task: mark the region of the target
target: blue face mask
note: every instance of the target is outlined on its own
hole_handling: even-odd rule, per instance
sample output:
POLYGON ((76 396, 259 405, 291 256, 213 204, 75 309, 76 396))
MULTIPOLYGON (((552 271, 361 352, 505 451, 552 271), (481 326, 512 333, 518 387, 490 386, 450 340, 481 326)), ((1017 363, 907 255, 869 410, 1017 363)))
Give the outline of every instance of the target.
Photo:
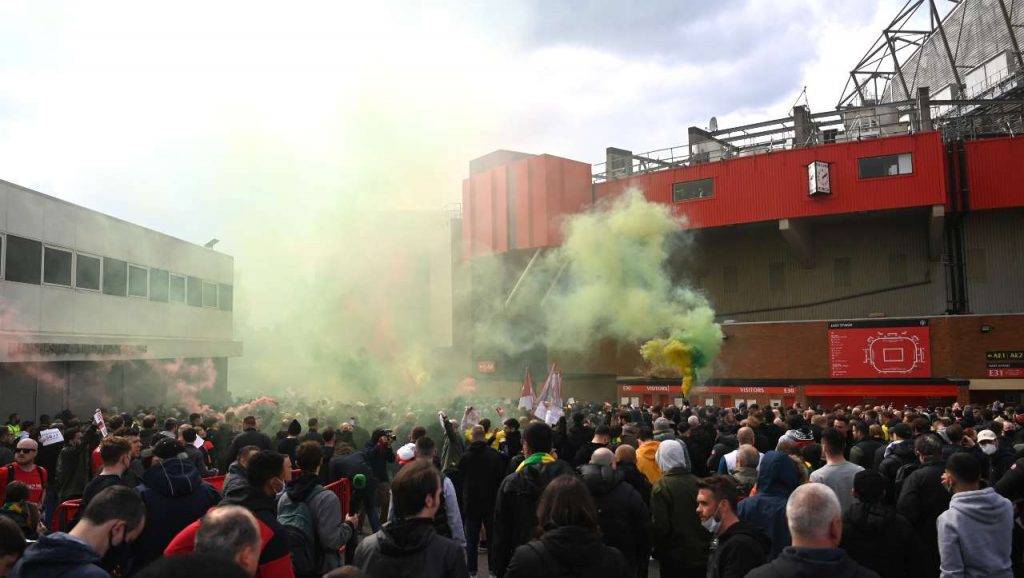
POLYGON ((701 522, 702 526, 709 532, 713 535, 717 535, 721 522, 719 515, 719 510, 717 507, 714 514, 701 522))

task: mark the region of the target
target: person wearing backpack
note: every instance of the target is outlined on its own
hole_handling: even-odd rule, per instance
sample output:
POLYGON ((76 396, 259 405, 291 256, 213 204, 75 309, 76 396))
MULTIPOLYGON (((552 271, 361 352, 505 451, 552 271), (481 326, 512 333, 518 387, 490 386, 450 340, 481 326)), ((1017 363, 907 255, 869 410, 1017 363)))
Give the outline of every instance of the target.
POLYGON ((914 452, 913 431, 908 424, 900 423, 890 429, 892 442, 877 449, 875 457, 875 468, 886 478, 887 484, 885 495, 885 504, 895 506, 900 493, 900 487, 906 476, 920 465, 914 452), (911 468, 902 469, 908 464, 911 468), (899 476, 899 486, 896 480, 899 476))
POLYGON ((336 494, 323 488, 318 482, 318 472, 323 459, 323 453, 317 441, 309 440, 301 443, 296 449, 297 464, 301 471, 300 475, 289 484, 287 490, 279 497, 277 518, 287 534, 296 578, 319 576, 341 566, 338 549, 354 535, 357 516, 350 515, 346 520, 342 521, 340 500, 336 494))
POLYGON ((14 481, 7 485, 4 494, 4 503, 0 510, 0 517, 8 518, 16 524, 27 539, 34 540, 38 539, 40 527, 40 511, 38 505, 28 501, 29 489, 25 484, 19 481, 14 481))
POLYGON ((47 473, 45 468, 34 464, 38 449, 38 442, 29 438, 23 438, 17 443, 15 454, 15 461, 0 470, 0 495, 4 492, 8 484, 14 481, 23 482, 29 489, 28 501, 41 506, 47 485, 47 473))
POLYGON ((935 435, 923 434, 915 442, 915 451, 921 463, 919 467, 907 476, 901 485, 900 494, 897 503, 897 509, 915 528, 925 547, 919 569, 921 576, 928 577, 939 576, 939 557, 937 527, 936 521, 940 515, 948 509, 951 497, 949 492, 943 485, 944 463, 941 458, 942 445, 935 435))

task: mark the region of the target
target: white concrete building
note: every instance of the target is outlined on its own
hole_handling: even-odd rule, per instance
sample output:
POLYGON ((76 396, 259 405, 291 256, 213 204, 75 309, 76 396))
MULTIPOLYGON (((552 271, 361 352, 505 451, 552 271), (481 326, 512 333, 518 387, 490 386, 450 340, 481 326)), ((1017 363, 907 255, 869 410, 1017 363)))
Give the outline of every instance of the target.
POLYGON ((101 406, 127 409, 166 402, 221 400, 226 394, 228 358, 241 355, 241 342, 234 340, 232 323, 233 257, 3 181, 0 182, 0 415, 21 412, 23 419, 33 419, 42 413, 54 414, 66 408, 81 414, 101 406))

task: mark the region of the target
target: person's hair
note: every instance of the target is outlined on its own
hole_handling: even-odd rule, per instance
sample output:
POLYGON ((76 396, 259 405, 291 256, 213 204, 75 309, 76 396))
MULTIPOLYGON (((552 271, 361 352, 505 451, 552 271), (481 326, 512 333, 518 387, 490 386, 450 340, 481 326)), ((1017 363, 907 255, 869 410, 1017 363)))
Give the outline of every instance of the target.
POLYGON ((196 413, 194 412, 189 414, 188 418, 189 422, 193 422, 198 419, 202 417, 200 413, 196 413))
POLYGON ((967 484, 972 484, 977 482, 980 478, 982 466, 979 460, 974 456, 969 453, 963 452, 959 452, 952 455, 946 462, 945 469, 958 481, 967 484))
POLYGON ((430 461, 424 460, 415 460, 401 468, 391 483, 392 498, 394 505, 395 515, 400 519, 411 517, 420 512, 425 507, 426 497, 436 495, 441 486, 441 481, 439 473, 430 461))
POLYGON ((855 474, 853 482, 853 488, 857 495, 858 500, 863 503, 868 503, 872 504, 881 502, 886 492, 888 482, 884 475, 875 470, 863 470, 855 474))
POLYGON ((627 463, 636 464, 636 457, 635 448, 627 444, 622 444, 617 447, 615 451, 616 461, 619 463, 627 463))
POLYGON ((595 430, 595 436, 600 436, 605 437, 610 436, 611 430, 608 425, 600 424, 595 430))
POLYGON ((323 459, 323 453, 318 442, 311 440, 300 443, 296 450, 296 458, 297 464, 303 473, 315 473, 319 467, 323 459))
POLYGON ((721 500, 727 500, 731 509, 735 512, 738 501, 738 493, 736 483, 731 476, 717 475, 718 474, 698 480, 698 489, 705 489, 709 491, 713 497, 716 503, 721 500))
POLYGON ((156 423, 157 419, 155 415, 149 415, 145 416, 142 421, 143 428, 153 428, 156 423))
POLYGON ((431 455, 436 451, 436 445, 433 439, 428 436, 423 436, 418 439, 415 444, 415 455, 421 457, 431 455))
POLYGON ((537 508, 538 534, 543 534, 545 531, 564 526, 580 526, 588 529, 596 534, 600 533, 597 511, 592 498, 585 484, 577 476, 565 474, 557 477, 549 483, 541 495, 537 508))
POLYGON ((797 414, 793 414, 787 417, 786 422, 787 427, 791 430, 798 430, 802 428, 804 424, 803 419, 797 414))
POLYGON ((322 439, 326 443, 333 441, 335 437, 335 430, 331 427, 327 427, 321 434, 322 439))
POLYGON ((824 451, 827 455, 834 456, 843 455, 846 445, 846 436, 834 428, 827 428, 822 434, 821 440, 824 451))
POLYGON ((883 438, 883 430, 881 424, 874 423, 869 426, 868 430, 870 438, 883 438))
POLYGON ((194 443, 197 437, 197 434, 194 427, 190 425, 182 425, 179 429, 179 434, 184 442, 188 444, 194 443))
POLYGON ((307 429, 310 429, 318 427, 318 418, 314 417, 312 417, 307 420, 307 429))
POLYGON ((127 454, 131 453, 131 442, 124 437, 116 436, 109 436, 100 442, 99 452, 104 466, 114 466, 127 454))
POLYGON ((177 421, 173 418, 169 417, 164 420, 164 430, 169 431, 173 430, 177 425, 177 421))
POLYGON ((423 426, 419 425, 412 428, 409 438, 411 442, 415 442, 423 436, 427 435, 427 429, 423 426))
POLYGON ((523 432, 523 440, 533 453, 542 452, 546 453, 551 451, 553 434, 551 429, 545 422, 537 421, 527 425, 523 432))
POLYGON ((241 506, 229 505, 211 509, 203 517, 199 528, 195 536, 195 552, 202 553, 221 554, 227 552, 234 554, 248 546, 253 546, 258 552, 261 548, 261 540, 258 523, 250 512, 241 506))
POLYGON ((187 554, 159 558, 148 565, 135 575, 135 578, 193 578, 197 576, 216 576, 220 578, 247 578, 247 574, 235 561, 228 557, 228 553, 204 553, 192 552, 187 554))
POLYGON ((748 444, 743 444, 738 448, 737 459, 737 464, 743 467, 758 467, 760 456, 755 446, 748 444))
POLYGON ((754 444, 756 439, 756 435, 754 431, 751 427, 747 426, 743 426, 737 430, 736 436, 738 444, 754 444))
POLYGON ((653 429, 649 426, 645 424, 639 427, 637 438, 641 441, 646 441, 654 439, 653 429))
POLYGON ((470 437, 472 442, 478 442, 485 441, 485 432, 484 427, 478 424, 473 426, 470 430, 470 437))
POLYGON ((242 447, 238 452, 236 459, 240 462, 244 461, 248 462, 252 455, 260 451, 260 447, 255 445, 248 445, 242 447))
POLYGON ((942 447, 939 441, 932 435, 922 435, 915 441, 914 448, 916 452, 925 457, 937 457, 941 455, 942 447))
POLYGON ((925 417, 918 417, 912 421, 912 426, 916 434, 922 434, 927 432, 931 429, 931 424, 929 420, 925 417))
POLYGON ((251 456, 246 467, 246 478, 252 488, 261 488, 270 480, 282 474, 284 463, 284 455, 272 450, 261 450, 251 456))
POLYGON ((301 432, 301 425, 296 418, 287 423, 287 428, 286 428, 288 435, 298 436, 301 432))
POLYGON ((812 482, 798 486, 790 496, 786 506, 786 516, 790 532, 794 538, 798 536, 805 539, 820 539, 826 536, 831 522, 842 515, 840 504, 833 490, 824 484, 812 482))
POLYGON ((251 415, 243 417, 243 427, 251 427, 256 428, 256 417, 251 415))
POLYGON ((28 486, 24 483, 20 481, 10 481, 5 488, 4 499, 4 503, 11 503, 20 502, 28 499, 30 492, 28 486))
POLYGON ((23 553, 27 546, 25 537, 21 530, 15 522, 6 516, 0 516, 0 557, 5 556, 14 555, 18 557, 23 553))
POLYGON ((324 574, 323 578, 364 578, 364 575, 358 567, 354 566, 341 566, 343 567, 336 568, 325 574, 324 574))
POLYGON ((835 415, 832 420, 834 425, 834 422, 839 421, 844 423, 848 425, 850 425, 850 419, 848 416, 842 415, 835 415))
POLYGON ((145 506, 141 498, 135 489, 126 486, 116 485, 107 488, 101 491, 89 501, 82 515, 82 519, 86 520, 95 525, 101 525, 112 520, 121 520, 125 522, 125 532, 131 532, 141 524, 145 515, 145 506))
POLYGON ((491 428, 491 422, 489 418, 483 418, 477 423, 480 425, 484 428, 485 431, 489 432, 491 428))
POLYGON ((953 444, 959 444, 963 437, 964 432, 962 426, 958 424, 954 423, 945 428, 945 433, 949 440, 953 444))

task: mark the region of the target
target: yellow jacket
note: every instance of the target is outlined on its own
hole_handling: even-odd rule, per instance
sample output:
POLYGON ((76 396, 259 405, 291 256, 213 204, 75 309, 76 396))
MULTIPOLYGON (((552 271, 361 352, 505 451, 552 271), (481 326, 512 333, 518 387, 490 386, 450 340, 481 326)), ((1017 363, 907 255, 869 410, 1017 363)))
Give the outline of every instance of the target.
POLYGON ((636 451, 637 467, 645 476, 652 485, 655 485, 662 476, 662 473, 656 461, 656 453, 659 446, 660 442, 656 440, 649 440, 640 444, 636 451))
MULTIPOLYGON (((493 430, 485 434, 485 439, 494 436, 491 447, 496 450, 500 449, 500 445, 505 439, 505 432, 503 428, 496 431, 493 430)), ((468 443, 472 441, 471 436, 472 428, 465 430, 464 435, 466 442, 468 443)))

